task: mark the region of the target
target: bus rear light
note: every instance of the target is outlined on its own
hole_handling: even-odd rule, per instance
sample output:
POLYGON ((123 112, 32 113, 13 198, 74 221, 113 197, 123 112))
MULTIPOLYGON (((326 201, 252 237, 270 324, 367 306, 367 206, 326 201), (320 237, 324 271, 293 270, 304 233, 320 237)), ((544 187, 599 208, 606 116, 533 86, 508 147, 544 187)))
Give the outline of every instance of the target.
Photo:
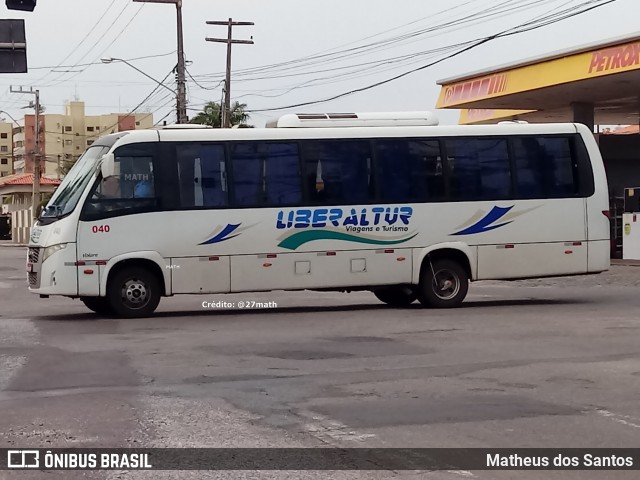
POLYGON ((207 259, 210 261, 219 261, 219 257, 217 256, 211 256, 207 259))
POLYGON ((582 244, 582 242, 580 241, 576 242, 574 242, 573 241, 572 246, 581 246, 582 244))
POLYGON ((105 261, 97 261, 94 263, 98 266, 106 266, 107 264, 107 262, 105 261))
POLYGON ((266 258, 277 258, 277 254, 268 254, 267 253, 266 258))
POLYGON ((397 261, 399 261, 400 262, 406 260, 406 257, 401 257, 403 256, 399 257, 398 256, 397 261))
POLYGON ((272 263, 270 263, 266 262, 268 263, 263 263, 263 267, 268 267, 272 266, 272 263))
POLYGON ((603 215, 607 217, 609 219, 611 219, 611 214, 610 210, 602 210, 603 215))
POLYGON ((507 249, 514 249, 515 247, 515 245, 513 244, 508 244, 504 245, 504 248, 507 249))
POLYGON ((384 253, 394 253, 394 250, 392 249, 386 249, 385 248, 384 253))
POLYGON ((330 256, 336 256, 336 252, 334 251, 329 251, 325 253, 327 254, 325 255, 330 256))
POLYGON ((77 266, 85 266, 86 264, 86 262, 84 261, 76 261, 74 265, 77 266))
POLYGON ((90 269, 86 269, 82 272, 85 274, 86 274, 90 275, 94 273, 94 270, 90 269))
POLYGON ((574 252, 571 250, 565 250, 565 252, 563 253, 567 254, 571 254, 574 252))

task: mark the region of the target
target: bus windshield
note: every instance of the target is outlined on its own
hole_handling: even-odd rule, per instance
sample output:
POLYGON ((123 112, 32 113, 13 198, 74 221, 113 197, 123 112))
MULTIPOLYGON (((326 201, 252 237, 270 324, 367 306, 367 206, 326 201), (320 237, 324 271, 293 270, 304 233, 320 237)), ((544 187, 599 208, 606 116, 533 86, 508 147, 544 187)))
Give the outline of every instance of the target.
POLYGON ((97 167, 100 158, 109 151, 109 147, 105 146, 96 146, 88 148, 85 152, 76 162, 54 194, 41 214, 40 219, 59 219, 71 213, 75 208, 86 187, 90 181, 97 167))

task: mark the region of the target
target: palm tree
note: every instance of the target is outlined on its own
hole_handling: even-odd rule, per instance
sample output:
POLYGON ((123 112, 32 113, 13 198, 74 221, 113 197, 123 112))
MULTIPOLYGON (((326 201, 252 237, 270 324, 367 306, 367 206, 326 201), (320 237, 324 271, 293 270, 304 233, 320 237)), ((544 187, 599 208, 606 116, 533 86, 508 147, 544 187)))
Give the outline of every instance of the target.
MULTIPOLYGON (((211 126, 215 128, 221 128, 221 122, 222 110, 219 103, 212 101, 206 104, 201 112, 196 115, 190 122, 194 124, 202 124, 211 126)), ((249 114, 245 111, 248 105, 235 101, 231 107, 231 125, 245 125, 249 119, 249 114)))

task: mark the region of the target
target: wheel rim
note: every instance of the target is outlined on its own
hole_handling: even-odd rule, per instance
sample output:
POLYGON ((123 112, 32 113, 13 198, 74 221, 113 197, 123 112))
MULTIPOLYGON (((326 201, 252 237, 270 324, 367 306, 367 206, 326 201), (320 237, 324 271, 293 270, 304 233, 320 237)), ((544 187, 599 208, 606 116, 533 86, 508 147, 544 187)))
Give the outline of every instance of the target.
POLYGON ((133 278, 125 282, 121 291, 121 298, 123 303, 127 308, 134 309, 139 309, 143 308, 148 304, 150 296, 150 291, 149 286, 145 284, 141 279, 133 278))
POLYGON ((456 296, 460 290, 460 280, 457 274, 450 270, 443 269, 436 272, 433 277, 433 293, 439 298, 443 300, 450 300, 456 296))

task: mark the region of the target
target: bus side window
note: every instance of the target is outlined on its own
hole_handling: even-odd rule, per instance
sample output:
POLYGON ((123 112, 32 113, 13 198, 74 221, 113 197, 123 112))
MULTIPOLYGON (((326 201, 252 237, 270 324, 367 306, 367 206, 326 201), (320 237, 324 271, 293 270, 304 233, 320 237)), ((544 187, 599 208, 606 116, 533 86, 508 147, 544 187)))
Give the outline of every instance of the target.
POLYGON ((513 148, 517 173, 517 192, 519 198, 558 198, 575 196, 579 190, 577 168, 571 153, 570 139, 566 137, 539 137, 528 136, 513 139, 513 148))
POLYGON ((300 164, 297 144, 293 143, 265 142, 243 142, 233 144, 231 148, 235 204, 239 206, 276 206, 301 204, 302 199, 302 191, 300 171, 300 164))
POLYGON ((223 145, 209 144, 185 144, 176 144, 176 150, 178 166, 178 181, 180 192, 180 204, 181 208, 190 207, 219 207, 228 205, 228 190, 226 184, 225 152, 223 145))
POLYGON ((369 172, 371 153, 368 141, 360 140, 347 141, 339 140, 321 140, 309 142, 305 149, 307 184, 311 203, 334 204, 349 204, 368 203, 373 199, 373 195, 369 172))
POLYGON ((479 199, 481 190, 480 175, 478 162, 472 139, 458 139, 452 140, 450 139, 446 141, 446 146, 449 157, 448 162, 450 170, 450 182, 451 196, 453 201, 462 201, 479 199))
POLYGON ((549 174, 550 194, 552 196, 562 197, 573 196, 578 193, 577 171, 577 167, 572 158, 569 138, 565 137, 543 137, 539 140, 546 154, 550 168, 549 174))
POLYGON ((264 181, 266 193, 266 201, 268 205, 296 205, 302 203, 302 197, 300 163, 297 144, 277 143, 267 143, 265 146, 265 177, 264 181))
POLYGON ((263 182, 264 166, 261 152, 259 150, 259 143, 256 142, 248 143, 236 143, 231 146, 231 159, 233 167, 234 199, 236 206, 246 206, 259 205, 264 203, 264 187, 263 182))
POLYGON ((494 200, 511 198, 511 174, 507 143, 506 139, 497 138, 461 138, 446 140, 447 151, 453 158, 449 160, 451 177, 451 193, 454 201, 477 200, 494 200))
POLYGON ((547 160, 544 152, 535 137, 522 137, 513 140, 513 149, 515 160, 515 164, 517 175, 517 194, 518 198, 542 198, 546 196, 546 187, 544 177, 544 173, 547 167, 547 160))
POLYGON ((138 143, 119 147, 114 153, 114 174, 105 178, 101 176, 92 189, 83 209, 84 218, 96 219, 119 215, 156 211, 159 206, 159 200, 156 196, 154 170, 155 144, 138 143))
POLYGON ((440 159, 439 142, 431 140, 390 139, 375 141, 377 163, 376 168, 378 179, 380 200, 384 202, 421 202, 443 200, 445 191, 442 165, 440 159))

